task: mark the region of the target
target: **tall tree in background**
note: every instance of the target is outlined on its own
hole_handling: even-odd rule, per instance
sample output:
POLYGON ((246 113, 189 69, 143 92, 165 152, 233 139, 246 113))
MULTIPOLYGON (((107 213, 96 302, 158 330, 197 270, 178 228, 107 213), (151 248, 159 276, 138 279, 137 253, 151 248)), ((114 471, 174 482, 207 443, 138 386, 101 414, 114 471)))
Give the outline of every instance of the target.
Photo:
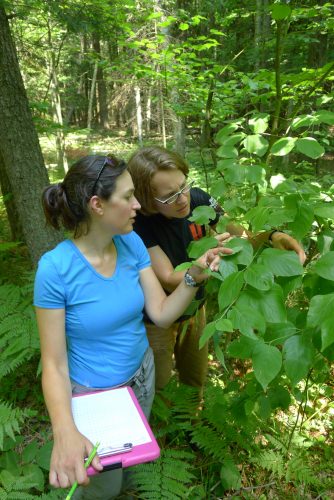
MULTIPOLYGON (((1 160, 0 165, 5 171, 12 193, 18 218, 22 228, 22 232, 33 262, 36 263, 40 255, 59 241, 59 235, 54 231, 45 227, 45 220, 40 200, 42 190, 48 183, 48 177, 40 147, 38 137, 34 127, 23 82, 21 75, 14 44, 12 39, 8 21, 4 8, 0 7, 0 92, 1 96, 0 105, 0 154, 1 160)), ((5 177, 1 174, 0 178, 1 182, 5 177)))

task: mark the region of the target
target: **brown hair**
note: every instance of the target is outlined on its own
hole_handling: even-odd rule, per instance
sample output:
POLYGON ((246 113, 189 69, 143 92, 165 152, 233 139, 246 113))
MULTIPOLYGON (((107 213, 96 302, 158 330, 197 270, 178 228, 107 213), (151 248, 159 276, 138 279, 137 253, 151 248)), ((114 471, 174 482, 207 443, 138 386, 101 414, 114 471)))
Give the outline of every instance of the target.
POLYGON ((141 212, 146 215, 150 215, 157 212, 154 203, 154 193, 152 189, 151 182, 152 178, 156 172, 173 169, 179 170, 187 176, 189 171, 189 167, 183 158, 177 153, 158 146, 144 147, 133 154, 128 162, 128 168, 133 180, 135 188, 135 195, 141 205, 141 212))
POLYGON ((42 204, 47 223, 59 230, 61 226, 68 230, 74 231, 74 237, 78 237, 88 232, 90 223, 90 215, 88 209, 88 203, 92 196, 96 195, 105 200, 109 198, 115 189, 117 178, 125 171, 127 167, 126 163, 112 155, 105 156, 95 155, 89 155, 79 160, 71 166, 62 182, 48 186, 44 190, 42 196, 42 204))

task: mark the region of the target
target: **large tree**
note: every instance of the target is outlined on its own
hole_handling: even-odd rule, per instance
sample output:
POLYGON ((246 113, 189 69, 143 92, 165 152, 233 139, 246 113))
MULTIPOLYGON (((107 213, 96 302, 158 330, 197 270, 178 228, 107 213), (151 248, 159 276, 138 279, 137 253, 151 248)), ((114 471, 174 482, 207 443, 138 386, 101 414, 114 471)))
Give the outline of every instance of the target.
MULTIPOLYGON (((13 42, 7 17, 4 8, 0 7, 0 147, 1 167, 5 170, 6 177, 11 189, 17 215, 19 219, 23 235, 33 262, 36 263, 40 255, 59 241, 60 235, 45 226, 45 220, 40 200, 42 190, 49 182, 37 134, 35 130, 17 58, 15 46, 13 42)), ((8 193, 8 186, 3 186, 8 193)), ((0 176, 1 181, 5 176, 0 176)))

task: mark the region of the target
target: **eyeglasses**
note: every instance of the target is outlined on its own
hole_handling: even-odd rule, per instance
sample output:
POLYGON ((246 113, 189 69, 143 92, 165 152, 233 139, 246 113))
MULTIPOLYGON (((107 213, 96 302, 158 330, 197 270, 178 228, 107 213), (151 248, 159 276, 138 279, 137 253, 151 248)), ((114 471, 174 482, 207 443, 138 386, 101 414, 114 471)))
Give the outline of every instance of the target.
POLYGON ((112 159, 108 157, 106 157, 103 164, 100 169, 97 176, 92 189, 92 196, 94 195, 97 184, 104 170, 104 169, 107 165, 111 166, 115 166, 115 165, 112 159))
POLYGON ((157 199, 159 198, 154 198, 154 199, 162 204, 165 204, 170 205, 175 203, 182 194, 184 194, 188 193, 195 182, 194 180, 191 180, 187 182, 187 183, 184 187, 174 194, 165 200, 157 199))

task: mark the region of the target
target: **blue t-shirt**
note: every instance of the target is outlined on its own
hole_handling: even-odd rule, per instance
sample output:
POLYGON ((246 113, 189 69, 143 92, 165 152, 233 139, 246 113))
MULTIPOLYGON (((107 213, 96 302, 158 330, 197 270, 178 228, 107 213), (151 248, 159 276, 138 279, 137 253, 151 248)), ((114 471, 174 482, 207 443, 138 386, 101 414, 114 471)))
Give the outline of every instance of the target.
POLYGON ((143 321, 144 296, 139 280, 139 271, 151 265, 149 255, 142 241, 135 232, 124 235, 119 235, 114 237, 117 254, 116 268, 112 277, 104 277, 95 270, 72 241, 65 240, 52 250, 43 255, 39 262, 35 280, 34 305, 43 308, 54 309, 65 308, 65 326, 70 377, 73 381, 88 387, 103 388, 121 384, 127 381, 139 367, 148 346, 148 342, 143 321))

